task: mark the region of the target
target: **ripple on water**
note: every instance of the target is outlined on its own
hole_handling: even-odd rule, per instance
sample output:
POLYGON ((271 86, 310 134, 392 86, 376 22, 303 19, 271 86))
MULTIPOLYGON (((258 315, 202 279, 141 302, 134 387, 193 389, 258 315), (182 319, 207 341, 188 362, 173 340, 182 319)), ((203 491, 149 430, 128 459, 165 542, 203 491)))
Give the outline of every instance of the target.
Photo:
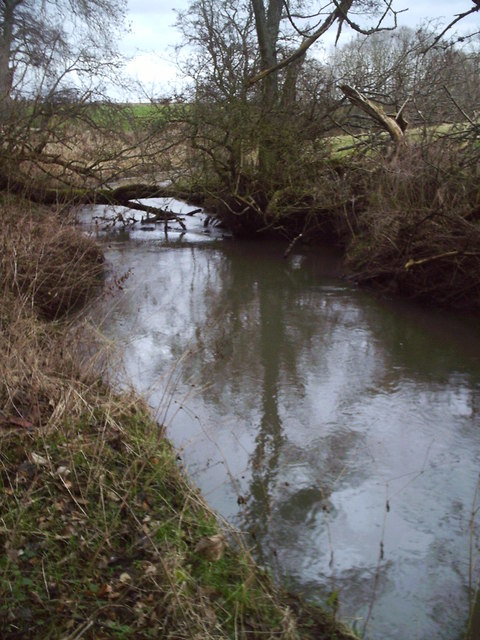
MULTIPOLYGON (((408 638, 454 640, 462 637, 468 614, 470 517, 480 461, 480 331, 476 322, 373 297, 340 281, 331 266, 333 257, 320 251, 283 260, 283 244, 196 242, 193 232, 182 236, 183 245, 166 246, 147 232, 140 243, 116 243, 106 252, 114 270, 120 273, 133 269, 116 310, 110 309, 106 330, 125 344, 125 369, 138 389, 148 394, 152 406, 167 419, 170 438, 183 449, 184 459, 213 506, 247 532, 253 532, 263 555, 290 586, 318 601, 338 589, 342 614, 363 624, 373 601, 367 632, 375 640, 408 638), (171 396, 177 401, 167 411, 162 404, 171 396), (237 503, 239 492, 246 503, 237 503)), ((478 545, 478 523, 474 530, 474 543, 478 545)))

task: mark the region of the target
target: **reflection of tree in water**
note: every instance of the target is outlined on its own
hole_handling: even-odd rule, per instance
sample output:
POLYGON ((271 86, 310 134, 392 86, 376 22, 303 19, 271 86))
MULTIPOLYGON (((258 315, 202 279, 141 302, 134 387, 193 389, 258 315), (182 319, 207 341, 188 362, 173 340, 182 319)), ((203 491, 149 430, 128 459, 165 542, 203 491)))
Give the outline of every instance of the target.
POLYGON ((300 355, 313 349, 313 338, 320 336, 326 344, 333 326, 332 317, 333 310, 327 305, 320 315, 317 303, 318 293, 310 273, 292 268, 292 264, 282 261, 280 250, 272 257, 264 247, 246 247, 254 255, 247 255, 239 246, 230 248, 228 259, 217 264, 221 285, 209 300, 209 312, 202 329, 197 330, 196 354, 187 364, 189 376, 201 370, 199 383, 209 387, 205 397, 218 406, 224 404, 223 410, 227 413, 237 408, 243 418, 252 415, 256 416, 257 428, 253 450, 250 454, 251 475, 248 504, 246 511, 247 525, 258 543, 258 551, 261 556, 268 554, 268 526, 272 505, 272 490, 278 471, 279 456, 285 443, 285 437, 279 406, 286 381, 300 401, 305 372, 301 370, 300 355), (229 405, 233 393, 235 397, 234 407, 229 405), (246 404, 255 402, 255 412, 246 404))
POLYGON ((278 410, 279 380, 282 354, 288 350, 283 317, 285 310, 279 295, 274 291, 269 290, 267 286, 261 286, 259 293, 260 322, 259 333, 259 353, 264 373, 262 389, 262 406, 260 427, 256 438, 255 449, 251 458, 252 469, 249 508, 248 512, 254 536, 262 542, 258 546, 258 553, 262 560, 267 556, 268 523, 272 508, 270 487, 277 474, 279 453, 283 443, 282 425, 278 410))
MULTIPOLYGON (((233 392, 239 391, 248 402, 247 392, 251 391, 259 398, 259 389, 267 386, 275 393, 270 380, 278 380, 281 370, 295 383, 301 384, 301 376, 297 375, 297 357, 308 345, 318 328, 314 324, 315 311, 306 304, 301 308, 302 322, 295 321, 299 304, 305 301, 305 294, 300 292, 302 285, 292 273, 287 264, 282 262, 286 269, 279 269, 280 250, 277 255, 278 260, 255 249, 252 259, 236 247, 226 256, 230 259, 215 263, 219 284, 215 292, 211 292, 208 301, 208 311, 197 331, 195 346, 195 355, 186 365, 187 373, 199 372, 199 384, 210 385, 214 401, 222 401, 222 393, 228 398, 227 387, 233 392), (304 315, 311 313, 311 323, 304 315)), ((274 397, 270 400, 276 404, 274 397)))
MULTIPOLYGON (((280 249, 273 253, 268 245, 224 245, 221 250, 209 248, 183 248, 163 263, 155 252, 148 251, 132 264, 143 277, 129 281, 134 294, 129 303, 133 321, 122 329, 128 337, 133 331, 146 336, 145 368, 154 354, 158 371, 188 350, 192 355, 182 359, 182 381, 199 383, 199 416, 212 419, 212 432, 216 431, 221 446, 236 446, 236 434, 248 456, 249 472, 240 493, 248 497, 244 512, 246 525, 255 535, 264 560, 272 561, 272 552, 278 549, 280 573, 288 573, 298 589, 314 597, 329 590, 329 553, 323 506, 334 491, 329 520, 343 526, 343 516, 350 513, 350 496, 368 478, 376 477, 369 449, 377 438, 381 442, 376 460, 397 459, 398 447, 408 441, 403 432, 410 426, 409 437, 423 429, 421 420, 406 424, 418 405, 420 416, 427 407, 426 425, 436 416, 434 438, 442 426, 445 443, 451 432, 452 450, 458 446, 462 437, 466 468, 475 441, 480 398, 479 362, 480 344, 453 323, 437 324, 435 315, 383 303, 329 280, 306 260, 298 270, 295 261, 283 262, 280 249)), ((373 556, 340 567, 336 553, 336 585, 343 601, 351 599, 353 609, 369 601, 378 552, 376 538, 373 556)), ((380 593, 398 569, 390 556, 381 565, 380 593)), ((461 490, 463 475, 437 473, 436 484, 445 478, 445 493, 450 497, 456 476, 461 490)), ((419 471, 430 451, 430 436, 426 433, 425 447, 420 449, 419 471)), ((247 461, 242 450, 233 474, 239 479, 247 461)), ((227 475, 223 471, 210 475, 217 484, 227 475)), ((450 465, 451 459, 443 443, 440 451, 450 465)), ((227 461, 235 456, 235 451, 224 451, 227 461)), ((400 513, 394 504, 389 519, 400 513)), ((357 529, 346 542, 358 540, 357 529)), ((198 446, 197 457, 202 462, 202 448, 198 446)), ((232 493, 228 485, 226 501, 232 493)))

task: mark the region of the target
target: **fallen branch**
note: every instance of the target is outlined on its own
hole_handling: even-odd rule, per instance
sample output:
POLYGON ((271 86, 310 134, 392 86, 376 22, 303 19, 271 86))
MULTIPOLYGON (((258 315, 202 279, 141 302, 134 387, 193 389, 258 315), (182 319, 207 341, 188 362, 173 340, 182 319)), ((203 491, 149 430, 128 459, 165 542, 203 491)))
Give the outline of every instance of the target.
POLYGON ((395 118, 386 114, 382 107, 374 103, 356 89, 346 84, 344 84, 339 87, 350 102, 356 106, 372 118, 384 129, 388 132, 394 143, 396 150, 406 146, 406 139, 404 133, 404 128, 406 128, 406 121, 403 120, 402 112, 406 103, 401 108, 395 118))
POLYGON ((137 200, 171 196, 167 188, 154 185, 140 183, 124 185, 114 188, 104 188, 50 187, 37 183, 24 181, 19 179, 0 175, 0 190, 5 190, 20 195, 36 203, 49 205, 54 204, 90 204, 120 206, 154 215, 155 221, 176 220, 184 229, 184 224, 177 214, 158 207, 142 204, 137 200))
POLYGON ((405 264, 405 270, 408 270, 414 267, 429 263, 438 260, 451 257, 460 256, 467 256, 472 257, 480 256, 480 252, 470 252, 454 250, 425 258, 419 260, 415 260, 411 259, 405 264))

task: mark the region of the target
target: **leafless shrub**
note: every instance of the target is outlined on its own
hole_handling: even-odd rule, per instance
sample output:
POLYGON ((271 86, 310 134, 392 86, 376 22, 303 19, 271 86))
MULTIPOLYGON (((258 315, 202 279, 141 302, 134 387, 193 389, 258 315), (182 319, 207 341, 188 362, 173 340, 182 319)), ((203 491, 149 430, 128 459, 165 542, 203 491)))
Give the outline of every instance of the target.
POLYGON ((3 289, 7 288, 21 295, 25 304, 40 311, 44 316, 51 319, 62 317, 85 303, 101 279, 103 271, 103 254, 94 241, 61 221, 60 217, 50 215, 45 216, 23 212, 11 205, 2 207, 0 215, 0 235, 2 246, 2 252, 0 266, 0 276, 3 289))
POLYGON ((466 150, 448 139, 412 146, 392 162, 379 165, 366 175, 364 187, 364 209, 357 219, 358 227, 348 251, 349 264, 359 282, 374 282, 386 287, 393 287, 413 297, 428 299, 444 305, 480 309, 480 199, 478 189, 478 163, 465 165, 466 150))

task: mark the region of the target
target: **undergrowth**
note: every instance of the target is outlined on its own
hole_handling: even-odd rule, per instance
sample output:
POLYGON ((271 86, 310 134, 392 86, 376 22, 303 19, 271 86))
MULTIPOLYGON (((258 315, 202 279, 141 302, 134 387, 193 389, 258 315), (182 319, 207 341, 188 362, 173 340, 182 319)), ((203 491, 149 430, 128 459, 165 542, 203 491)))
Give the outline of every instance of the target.
POLYGON ((453 145, 451 141, 439 140, 425 145, 411 146, 399 155, 395 160, 374 165, 368 162, 351 170, 363 173, 362 200, 356 212, 349 211, 352 233, 347 252, 347 266, 358 282, 374 284, 414 298, 428 301, 447 307, 480 311, 480 191, 478 187, 479 163, 470 146, 453 145))
POLYGON ((0 218, 0 285, 4 291, 8 290, 31 307, 48 319, 59 318, 80 307, 90 298, 94 289, 100 283, 103 271, 103 255, 93 240, 80 234, 72 227, 64 222, 61 213, 23 203, 18 200, 5 197, 0 218))
POLYGON ((175 452, 141 400, 132 394, 118 395, 106 386, 86 357, 90 349, 80 347, 86 330, 68 314, 79 305, 62 302, 80 297, 60 294, 61 306, 45 306, 43 290, 55 292, 55 279, 62 292, 77 286, 90 290, 101 275, 99 254, 93 243, 71 229, 58 229, 58 218, 45 211, 23 211, 19 201, 0 205, 2 253, 0 279, 0 637, 10 640, 33 638, 71 640, 109 638, 285 638, 345 638, 353 636, 320 609, 276 589, 268 573, 258 568, 238 538, 225 530, 178 465, 175 452), (69 238, 65 251, 46 251, 46 246, 60 247, 60 238, 69 238), (88 281, 77 285, 75 275, 88 281))

